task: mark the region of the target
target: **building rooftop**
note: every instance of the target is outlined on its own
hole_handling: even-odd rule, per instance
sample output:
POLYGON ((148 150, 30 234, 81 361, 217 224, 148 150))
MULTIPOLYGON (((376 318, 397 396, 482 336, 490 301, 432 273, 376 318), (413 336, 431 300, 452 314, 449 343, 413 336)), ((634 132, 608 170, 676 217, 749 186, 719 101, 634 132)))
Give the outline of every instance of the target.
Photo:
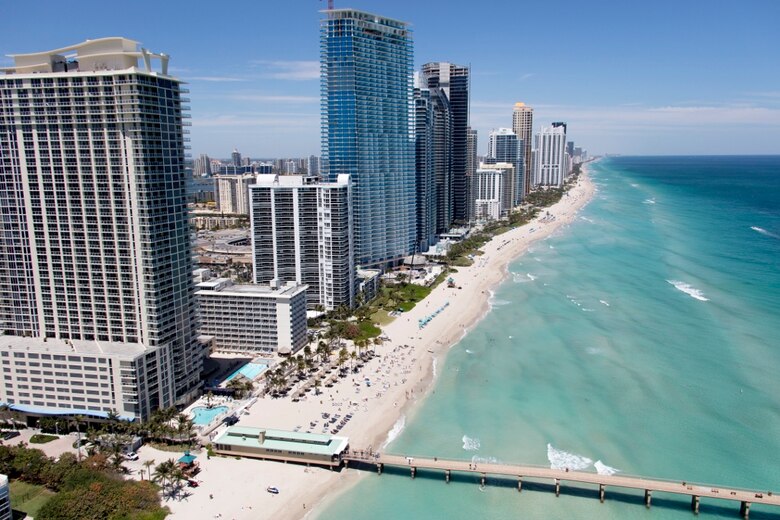
POLYGON ((12 54, 7 56, 14 58, 14 66, 0 69, 9 74, 25 74, 71 72, 88 72, 132 69, 138 67, 138 59, 142 57, 144 64, 144 70, 150 73, 154 72, 151 67, 151 58, 159 59, 163 75, 168 75, 168 66, 169 56, 161 53, 155 54, 143 48, 139 48, 139 42, 121 37, 107 37, 83 42, 54 50, 23 54, 12 54))
POLYGON ((323 434, 309 433, 270 429, 235 426, 231 426, 212 442, 216 444, 225 444, 239 447, 256 448, 260 447, 269 450, 297 451, 308 454, 333 456, 344 452, 348 446, 348 438, 323 434))
POLYGON ((0 350, 13 350, 45 353, 91 355, 109 355, 125 357, 128 361, 154 349, 139 343, 127 343, 104 341, 70 340, 51 338, 34 338, 0 335, 0 350))
POLYGON ((279 287, 274 287, 270 285, 248 284, 235 284, 229 279, 225 278, 209 279, 196 285, 198 295, 205 295, 216 292, 223 295, 255 296, 260 297, 277 297, 284 296, 291 297, 307 290, 309 285, 300 285, 293 282, 289 282, 279 287))

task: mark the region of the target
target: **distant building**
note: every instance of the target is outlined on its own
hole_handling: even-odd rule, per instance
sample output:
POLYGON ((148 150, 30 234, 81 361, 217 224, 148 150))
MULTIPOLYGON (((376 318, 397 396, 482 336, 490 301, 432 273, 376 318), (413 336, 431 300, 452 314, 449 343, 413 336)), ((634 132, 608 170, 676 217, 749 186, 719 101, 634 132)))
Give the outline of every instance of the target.
POLYGON ((474 202, 475 198, 474 189, 475 185, 473 179, 479 164, 477 156, 478 138, 478 134, 476 129, 469 128, 467 132, 467 195, 468 199, 467 206, 467 221, 473 221, 475 217, 474 208, 474 202))
POLYGON ((112 409, 124 417, 144 420, 155 410, 187 402, 199 392, 203 353, 195 332, 197 320, 192 272, 193 264, 186 190, 183 89, 178 79, 168 73, 168 55, 151 53, 132 40, 115 37, 90 40, 54 51, 18 55, 0 77, 0 192, 3 226, 0 244, 0 354, 6 374, 0 385, 0 401, 28 415, 85 415, 104 418, 112 409))
POLYGON ((320 157, 312 155, 308 158, 307 165, 307 175, 314 177, 319 177, 320 173, 320 157))
POLYGON ((566 142, 566 125, 562 123, 554 123, 558 126, 544 128, 536 135, 535 164, 534 182, 536 186, 553 187, 561 187, 568 173, 567 155, 565 150, 566 142))
POLYGON ((482 165, 484 166, 476 170, 474 177, 474 193, 475 197, 474 202, 475 213, 474 218, 477 221, 492 220, 498 220, 503 215, 503 203, 505 199, 505 181, 506 171, 494 168, 490 165, 482 165))
POLYGON ((241 153, 236 149, 235 148, 231 154, 231 161, 232 165, 236 167, 240 167, 243 166, 241 153))
POLYGON ((256 173, 261 174, 272 174, 274 166, 270 163, 260 163, 256 165, 256 173))
POLYGON ((282 286, 247 284, 235 285, 226 278, 202 281, 195 287, 200 314, 200 334, 213 338, 214 348, 225 351, 291 354, 302 348, 307 342, 306 301, 306 286, 290 282, 282 286))
POLYGON ((201 154, 194 162, 193 173, 195 177, 207 177, 212 175, 211 163, 211 159, 205 154, 201 154))
POLYGON ((249 186, 255 183, 256 179, 256 175, 246 174, 244 175, 219 175, 214 178, 214 192, 218 210, 226 214, 232 214, 249 215, 249 186))
POLYGON ((532 158, 531 154, 532 150, 533 128, 533 109, 521 102, 514 104, 513 115, 513 123, 512 128, 522 146, 522 151, 521 156, 523 160, 523 165, 522 172, 518 172, 518 176, 522 176, 523 180, 523 197, 529 193, 532 186, 532 158))
POLYGON ((322 159, 325 177, 331 181, 344 174, 350 175, 353 184, 355 261, 362 266, 386 267, 397 264, 415 249, 416 235, 415 192, 415 166, 412 101, 413 53, 412 36, 407 23, 352 9, 326 10, 320 31, 322 112, 322 159))
POLYGON ((512 174, 505 177, 505 196, 507 200, 506 209, 508 210, 521 203, 523 196, 522 190, 523 184, 522 174, 523 162, 521 156, 521 143, 519 143, 517 137, 513 131, 507 128, 500 128, 492 131, 489 135, 488 156, 485 162, 494 163, 508 163, 514 166, 512 174))
POLYGON ((352 235, 352 194, 349 176, 339 176, 335 182, 321 183, 308 176, 290 176, 260 175, 256 184, 250 188, 253 263, 255 283, 265 284, 275 280, 282 284, 291 281, 308 286, 307 297, 309 308, 321 306, 328 311, 341 306, 353 307, 355 303, 355 271, 352 235))

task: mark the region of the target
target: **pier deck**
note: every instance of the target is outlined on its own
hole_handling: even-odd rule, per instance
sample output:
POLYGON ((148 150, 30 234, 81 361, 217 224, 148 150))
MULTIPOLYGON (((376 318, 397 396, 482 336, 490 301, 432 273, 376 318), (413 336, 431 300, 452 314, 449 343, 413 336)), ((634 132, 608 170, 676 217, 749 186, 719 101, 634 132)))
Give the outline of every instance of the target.
POLYGON ((599 499, 604 502, 606 487, 644 490, 644 504, 649 508, 653 492, 662 492, 691 497, 691 508, 697 514, 701 497, 740 502, 740 515, 747 519, 751 504, 761 504, 775 506, 780 506, 780 496, 770 491, 757 491, 708 485, 679 481, 671 481, 651 478, 621 475, 602 475, 595 473, 554 469, 544 467, 493 463, 472 463, 468 461, 369 453, 364 451, 353 450, 343 456, 343 460, 348 463, 352 461, 375 466, 380 475, 384 466, 405 467, 409 468, 412 479, 419 469, 442 471, 448 483, 452 471, 479 475, 484 486, 488 475, 516 478, 518 482, 518 490, 522 489, 522 479, 544 479, 551 480, 555 487, 556 496, 560 493, 561 482, 571 482, 598 485, 599 499))

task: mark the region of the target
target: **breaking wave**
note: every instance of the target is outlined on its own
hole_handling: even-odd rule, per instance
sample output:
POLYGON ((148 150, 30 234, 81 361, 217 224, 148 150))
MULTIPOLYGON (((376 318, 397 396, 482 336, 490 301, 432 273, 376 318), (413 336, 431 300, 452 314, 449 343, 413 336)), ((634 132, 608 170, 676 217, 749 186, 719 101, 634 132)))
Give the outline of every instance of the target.
POLYGON ((463 449, 469 451, 476 451, 480 449, 481 444, 478 438, 471 438, 464 434, 462 438, 463 445, 463 449))
POLYGON ((547 455, 551 469, 566 470, 564 469, 575 470, 583 470, 589 467, 594 462, 590 459, 583 456, 574 454, 554 448, 551 444, 548 443, 547 448, 547 455))
POLYGON ((709 298, 705 297, 703 292, 684 282, 676 280, 667 280, 668 283, 672 285, 681 292, 685 293, 694 298, 701 301, 709 301, 709 298))
POLYGON ((621 470, 607 466, 600 461, 602 460, 597 460, 594 464, 596 470, 599 475, 613 475, 621 470))
POLYGON ((752 226, 749 228, 759 233, 769 237, 776 238, 780 239, 780 236, 765 229, 757 226, 752 226))
POLYGON ((405 426, 405 422, 406 418, 405 415, 401 415, 388 433, 385 441, 382 445, 382 449, 383 449, 399 436, 398 435, 403 431, 405 426))

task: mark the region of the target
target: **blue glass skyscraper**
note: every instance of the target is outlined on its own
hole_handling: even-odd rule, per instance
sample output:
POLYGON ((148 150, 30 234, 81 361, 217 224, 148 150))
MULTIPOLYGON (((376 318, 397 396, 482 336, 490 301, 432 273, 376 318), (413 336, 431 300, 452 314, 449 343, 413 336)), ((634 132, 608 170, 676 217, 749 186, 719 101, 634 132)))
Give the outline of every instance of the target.
POLYGON ((353 184, 353 201, 356 263, 363 266, 388 267, 414 251, 416 232, 414 120, 413 115, 413 48, 410 30, 406 23, 351 9, 325 10, 326 16, 321 23, 322 166, 324 175, 333 181, 341 174, 350 174, 353 184))

